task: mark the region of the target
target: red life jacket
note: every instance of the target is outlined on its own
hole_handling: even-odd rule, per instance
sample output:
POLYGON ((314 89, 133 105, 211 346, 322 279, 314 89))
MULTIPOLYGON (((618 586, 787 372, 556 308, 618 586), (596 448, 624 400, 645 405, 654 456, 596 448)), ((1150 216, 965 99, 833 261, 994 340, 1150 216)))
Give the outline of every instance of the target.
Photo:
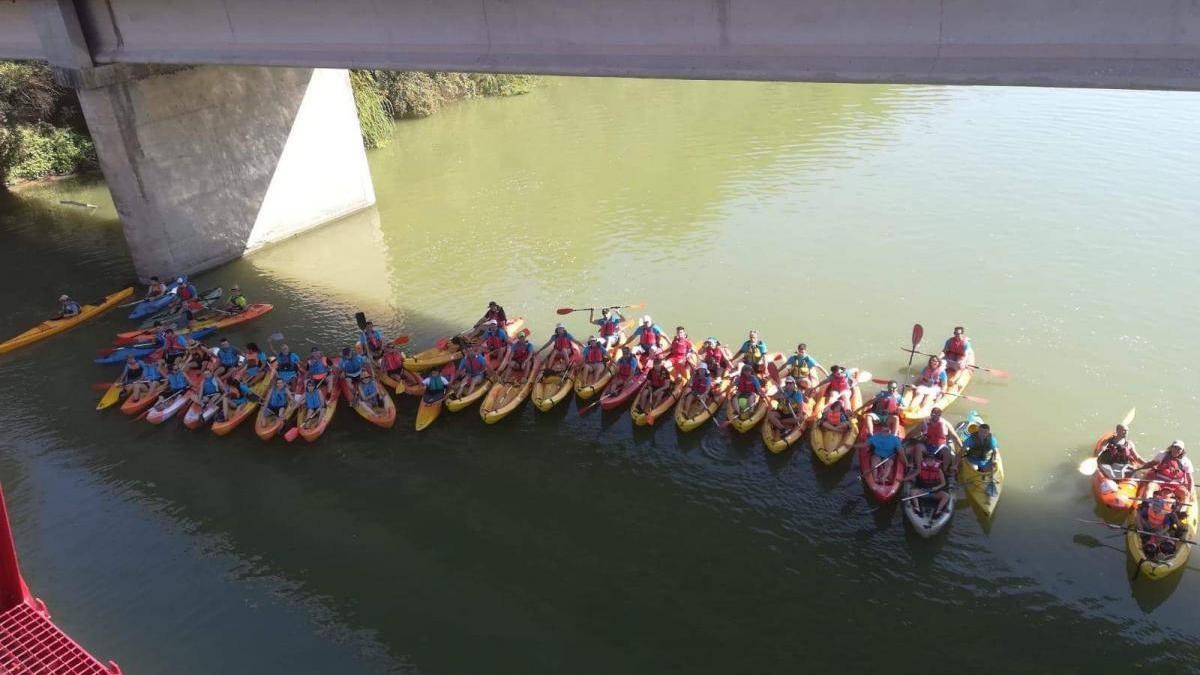
POLYGON ((600 326, 600 336, 607 337, 615 335, 619 332, 620 324, 620 320, 604 320, 600 326))
POLYGON ((828 385, 830 391, 847 391, 851 386, 849 377, 843 372, 832 376, 828 385))
POLYGON ((664 368, 656 367, 650 371, 648 378, 652 387, 659 388, 667 385, 670 380, 669 371, 664 368))
POLYGON ((740 374, 736 381, 737 390, 739 394, 747 394, 755 392, 755 382, 756 378, 752 375, 740 374))
POLYGON ((880 414, 894 415, 898 413, 899 406, 895 396, 887 395, 885 398, 882 392, 881 395, 876 396, 873 407, 873 412, 880 414))
POLYGON ((646 328, 644 326, 639 338, 639 344, 644 347, 651 348, 657 345, 658 339, 657 333, 651 328, 646 328))
POLYGON ((476 375, 485 371, 485 363, 484 358, 480 355, 466 358, 465 369, 469 375, 476 375))
POLYGON ((952 337, 946 344, 944 351, 947 357, 957 361, 965 357, 967 346, 967 340, 960 337, 952 337))
POLYGON ((585 362, 591 364, 602 363, 604 360, 605 352, 604 348, 598 345, 589 345, 584 352, 584 358, 585 362))
POLYGON ((485 340, 485 345, 489 351, 494 351, 502 348, 508 344, 497 330, 489 333, 485 340))
POLYGON ((1168 456, 1154 469, 1157 476, 1173 482, 1183 480, 1186 474, 1181 461, 1177 458, 1168 456))
POLYGON ((177 296, 182 300, 186 301, 191 300, 194 296, 188 284, 184 284, 177 287, 177 296))
POLYGON ((618 362, 617 375, 623 378, 627 378, 631 376, 633 372, 633 364, 636 363, 635 359, 629 358, 631 359, 623 359, 618 362))
POLYGON ((393 372, 403 368, 404 361, 404 357, 401 352, 393 350, 385 353, 382 357, 382 365, 385 371, 389 372, 393 372))
POLYGON ((485 313, 484 318, 484 322, 493 320, 500 324, 506 324, 504 310, 495 308, 489 308, 485 313))
POLYGON ((670 351, 672 360, 679 360, 685 357, 689 352, 691 350, 692 344, 687 338, 678 338, 678 337, 672 340, 670 351))
POLYGON ((919 469, 918 477, 921 482, 927 484, 936 484, 941 481, 941 462, 935 458, 926 457, 922 459, 919 469))
POLYGON ((706 393, 711 387, 712 381, 710 376, 706 375, 693 375, 691 382, 691 388, 694 393, 699 394, 706 393))
POLYGON ((926 439, 928 445, 935 450, 947 442, 947 438, 944 427, 941 423, 932 424, 927 419, 922 426, 922 431, 926 439))
POLYGON ((554 339, 554 347, 557 351, 571 348, 572 343, 569 337, 565 334, 555 334, 554 339))
POLYGON ((521 363, 529 358, 531 351, 531 345, 527 342, 517 342, 512 346, 511 356, 512 360, 521 363))

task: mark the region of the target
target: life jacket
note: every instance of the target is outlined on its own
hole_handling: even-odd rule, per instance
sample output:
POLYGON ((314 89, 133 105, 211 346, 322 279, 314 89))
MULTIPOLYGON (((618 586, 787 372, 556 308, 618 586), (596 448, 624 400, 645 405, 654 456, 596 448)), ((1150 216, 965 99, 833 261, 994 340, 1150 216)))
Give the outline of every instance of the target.
POLYGON ((1127 439, 1122 439, 1122 441, 1112 438, 1107 442, 1103 452, 1107 452, 1109 462, 1113 464, 1129 464, 1132 460, 1129 443, 1127 439))
POLYGON ((1183 480, 1186 474, 1180 459, 1168 456, 1154 468, 1156 476, 1160 477, 1173 482, 1183 480))
POLYGON ((555 334, 553 339, 554 341, 554 348, 557 350, 561 350, 570 349, 573 343, 572 342, 571 337, 567 332, 562 334, 555 334))
POLYGON ((652 348, 656 346, 658 341, 658 333, 651 327, 645 327, 643 326, 639 335, 639 344, 644 347, 648 348, 652 348))
POLYGON ((686 338, 677 338, 679 337, 673 339, 670 348, 671 358, 677 361, 687 356, 687 354, 691 351, 692 345, 690 341, 686 338))
POLYGON ((125 381, 133 381, 141 378, 144 376, 145 370, 141 362, 135 361, 134 367, 126 366, 125 381))
POLYGON ((245 364, 247 368, 255 368, 260 367, 263 363, 262 352, 256 351, 249 351, 245 353, 245 364))
POLYGON ((221 365, 228 367, 237 365, 238 361, 238 354, 236 348, 232 347, 226 348, 218 348, 218 357, 221 365))
POLYGON ((752 344, 747 341, 743 350, 745 360, 750 363, 756 364, 762 359, 765 354, 762 341, 752 344))
POLYGON ((210 377, 211 378, 205 378, 202 385, 202 395, 207 396, 218 393, 220 390, 218 381, 214 378, 210 377))
POLYGON ((740 394, 745 394, 754 393, 756 390, 757 378, 752 375, 739 374, 736 381, 737 392, 740 394))
POLYGON ((347 376, 356 377, 361 373, 364 363, 363 358, 353 353, 349 358, 343 358, 340 365, 343 371, 347 376))
POLYGON ((798 390, 794 392, 790 392, 780 389, 778 396, 779 405, 778 409, 781 414, 791 417, 798 416, 801 412, 801 407, 804 401, 802 392, 798 390))
POLYGON ((319 375, 324 375, 327 371, 327 367, 324 358, 319 358, 315 360, 310 359, 308 363, 308 373, 311 378, 319 375))
POLYGON ((965 357, 967 350, 968 342, 965 338, 957 337, 951 337, 946 343, 943 351, 948 358, 958 361, 965 357))
POLYGON ((899 403, 896 396, 884 391, 877 395, 873 403, 872 411, 878 414, 894 415, 898 413, 899 407, 899 403))
POLYGON ((617 318, 613 317, 606 319, 601 319, 599 331, 600 336, 605 337, 616 335, 619 331, 621 321, 617 318))
POLYGON ((506 316, 504 310, 501 308, 489 308, 485 313, 484 318, 484 322, 493 320, 502 325, 506 323, 506 316))
POLYGON ((941 481, 941 462, 935 458, 926 457, 923 458, 919 467, 918 477, 921 482, 928 485, 936 484, 941 481))
POLYGON ((196 292, 194 286, 190 284, 183 284, 177 288, 177 295, 181 300, 186 301, 190 300, 196 297, 196 292))
POLYGON ((364 398, 373 398, 377 396, 378 390, 374 379, 368 379, 363 382, 361 386, 361 392, 364 398))
POLYGON ((617 373, 620 377, 627 378, 633 374, 635 365, 637 362, 636 357, 632 357, 623 358, 618 362, 617 369, 617 373))
POLYGON ((277 370, 280 372, 295 372, 298 368, 299 357, 293 352, 289 352, 287 355, 281 354, 277 357, 277 370))
POLYGON ((529 357, 532 351, 531 346, 528 342, 518 342, 513 345, 511 352, 511 360, 518 363, 524 363, 529 357))
POLYGON ((404 357, 402 353, 395 350, 384 352, 382 359, 382 366, 386 372, 394 372, 403 368, 404 361, 404 357))
POLYGON ((845 420, 846 414, 843 409, 832 407, 827 408, 823 414, 823 420, 827 423, 834 426, 839 425, 845 420))
POLYGON ((485 371, 485 359, 480 355, 464 356, 461 367, 469 375, 477 375, 485 371))
POLYGON ((651 386, 655 388, 659 388, 667 385, 670 381, 669 371, 661 367, 652 368, 648 376, 648 380, 651 386))
POLYGON ((830 391, 836 391, 840 392, 849 390, 851 386, 850 378, 843 372, 831 376, 828 386, 830 391))
POLYGON ((931 371, 930 367, 926 366, 922 372, 918 381, 920 385, 929 386, 941 386, 942 382, 942 377, 945 372, 944 367, 940 366, 938 368, 931 371))
POLYGON ((172 391, 177 391, 187 389, 190 385, 190 383, 186 376, 181 372, 173 372, 168 375, 168 382, 172 391))
POLYGON ((793 375, 796 375, 800 377, 807 377, 811 372, 811 368, 808 363, 807 358, 803 358, 796 355, 789 358, 789 362, 793 367, 793 375))
POLYGON ((168 339, 164 334, 164 350, 166 354, 175 355, 182 354, 186 349, 186 343, 181 336, 175 336, 174 339, 168 339))
POLYGON ((484 340, 484 344, 488 351, 495 351, 504 348, 508 344, 502 334, 497 330, 492 330, 487 333, 484 340))
POLYGON ((145 379, 150 382, 157 382, 163 379, 163 373, 157 365, 153 365, 148 367, 145 373, 145 379))
POLYGON ((597 344, 587 345, 584 351, 584 361, 589 364, 595 364, 604 362, 605 349, 597 344))
POLYGON ((230 298, 230 307, 235 308, 240 311, 246 309, 248 302, 244 295, 240 294, 230 298))
POLYGON ((947 443, 947 438, 943 424, 931 424, 927 419, 922 426, 922 432, 926 439, 927 444, 936 449, 947 443))
POLYGON ((308 391, 305 395, 307 408, 311 410, 316 410, 321 408, 323 404, 322 398, 319 392, 314 389, 313 391, 308 391))
POLYGON ((381 351, 383 344, 383 339, 381 334, 377 329, 373 329, 372 331, 366 334, 366 346, 371 351, 381 351))
POLYGON ((711 389, 712 379, 710 375, 702 375, 694 374, 691 381, 691 390, 697 394, 703 394, 707 392, 711 389))
POLYGON ((1169 512, 1165 509, 1157 514, 1153 508, 1147 508, 1145 512, 1146 520, 1150 530, 1160 531, 1164 529, 1169 512))
POLYGON ((289 402, 287 388, 279 389, 272 388, 268 401, 268 407, 277 409, 285 407, 289 402))

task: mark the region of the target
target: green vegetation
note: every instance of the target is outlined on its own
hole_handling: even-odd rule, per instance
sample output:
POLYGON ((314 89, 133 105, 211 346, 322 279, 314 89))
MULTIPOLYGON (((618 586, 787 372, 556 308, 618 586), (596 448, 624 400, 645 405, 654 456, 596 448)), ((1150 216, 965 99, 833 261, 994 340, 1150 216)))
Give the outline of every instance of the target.
POLYGON ((525 75, 498 75, 463 73, 427 73, 423 72, 370 70, 366 71, 352 71, 351 76, 363 134, 364 145, 369 148, 382 147, 390 139, 391 119, 426 117, 433 114, 449 102, 484 96, 512 96, 527 93, 536 83, 537 77, 525 75))
POLYGON ((0 62, 0 187, 12 180, 32 180, 49 176, 63 175, 96 168, 95 150, 89 136, 74 92, 55 83, 48 66, 37 63, 15 62, 0 62))

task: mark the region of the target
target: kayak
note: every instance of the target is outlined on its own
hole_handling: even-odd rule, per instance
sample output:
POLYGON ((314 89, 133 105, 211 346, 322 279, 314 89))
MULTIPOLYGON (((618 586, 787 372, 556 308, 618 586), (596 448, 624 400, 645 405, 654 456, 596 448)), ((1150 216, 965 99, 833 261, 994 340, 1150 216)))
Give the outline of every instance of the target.
POLYGON ((149 389, 141 397, 135 397, 131 395, 125 399, 120 408, 121 412, 130 415, 137 415, 144 411, 155 402, 167 386, 167 381, 163 379, 149 389))
POLYGON ((215 418, 221 407, 222 395, 219 393, 212 397, 208 404, 202 406, 199 402, 193 401, 184 416, 183 421, 186 428, 195 429, 210 421, 215 418))
POLYGON ((289 393, 288 403, 279 414, 272 414, 264 403, 259 409, 254 428, 256 434, 262 441, 267 441, 276 436, 301 405, 302 397, 289 393))
MULTIPOLYGON (((217 330, 229 327, 252 320, 261 316, 273 309, 273 305, 267 304, 251 304, 242 312, 220 318, 214 318, 197 321, 187 328, 175 330, 177 335, 188 336, 198 339, 217 330), (200 334, 203 330, 211 328, 208 333, 200 334)), ((160 327, 124 332, 118 334, 114 344, 121 346, 133 345, 139 342, 154 340, 160 327)))
POLYGON ((540 371, 541 357, 536 356, 525 378, 517 383, 498 383, 493 386, 484 398, 480 406, 480 415, 485 423, 493 424, 504 418, 511 413, 524 402, 531 392, 535 378, 540 371))
POLYGON ((914 390, 910 388, 902 394, 901 423, 908 424, 927 419, 932 409, 936 406, 945 412, 949 406, 959 399, 972 378, 972 369, 964 368, 955 374, 953 378, 948 381, 946 389, 936 399, 918 408, 913 406, 914 390))
POLYGON ((348 388, 352 386, 348 383, 346 379, 342 378, 339 386, 330 387, 331 391, 327 395, 323 408, 320 413, 312 422, 307 420, 307 408, 300 410, 297 417, 298 435, 308 442, 314 442, 320 438, 326 430, 335 414, 341 397, 344 391, 349 395, 348 388))
MULTIPOLYGON (((420 400, 416 416, 415 427, 417 431, 425 429, 435 421, 441 413, 448 390, 442 391, 437 397, 431 397, 428 392, 423 393, 420 400)), ((441 368, 441 375, 448 380, 452 378, 455 370, 455 364, 449 363, 441 368)))
MULTIPOLYGON (((1176 541, 1177 549, 1171 556, 1155 556, 1152 560, 1146 553, 1144 545, 1154 535, 1145 535, 1135 530, 1140 529, 1139 509, 1133 507, 1125 520, 1127 548, 1141 576, 1154 580, 1162 579, 1183 568, 1186 564, 1190 555, 1190 545, 1181 541, 1176 541)), ((1191 505, 1184 509, 1182 518, 1187 529, 1182 538, 1195 542, 1197 534, 1197 494, 1194 488, 1191 494, 1191 505)), ((1144 486, 1141 494, 1145 493, 1144 486)))
MULTIPOLYGON (((463 354, 459 346, 453 343, 449 338, 445 347, 434 347, 415 354, 405 360, 405 368, 413 372, 423 372, 435 367, 439 367, 458 360, 462 358, 463 354)), ((525 321, 524 317, 518 317, 509 321, 506 325, 506 333, 511 336, 523 327, 525 321)))
POLYGON ((493 382, 491 378, 486 375, 477 385, 460 397, 451 393, 447 395, 445 403, 446 409, 452 412, 460 411, 481 400, 493 386, 493 382))
MULTIPOLYGON (((958 482, 963 485, 966 493, 982 510, 989 518, 996 508, 1001 492, 1005 476, 1001 452, 997 448, 994 461, 995 467, 993 471, 984 473, 975 468, 974 464, 964 458, 960 462, 958 482)), ((983 423, 983 419, 976 411, 972 410, 965 421, 959 423, 956 427, 956 431, 963 442, 978 425, 983 423)))
POLYGON ((937 502, 935 495, 923 496, 909 499, 910 496, 918 493, 913 491, 918 489, 911 483, 905 483, 902 489, 905 516, 917 534, 924 538, 930 538, 942 531, 952 518, 956 500, 953 487, 948 485, 945 489, 949 495, 949 499, 943 512, 934 519, 933 515, 937 502), (917 513, 915 503, 919 499, 921 502, 922 514, 917 513))
POLYGON ((118 380, 114 381, 105 392, 96 406, 96 410, 103 410, 117 404, 126 393, 126 388, 119 377, 118 380))
MULTIPOLYGON (((162 347, 155 342, 150 343, 144 343, 116 348, 106 355, 94 359, 94 363, 108 365, 123 363, 128 356, 132 355, 139 358, 148 355, 162 347)), ((216 332, 216 327, 209 327, 199 329, 185 335, 191 339, 200 340, 216 332)))
POLYGON ((147 422, 155 425, 163 423, 175 415, 178 411, 191 404, 191 388, 173 395, 163 394, 150 410, 146 417, 147 422))
MULTIPOLYGON (((802 421, 789 432, 783 435, 769 423, 762 423, 761 428, 762 437, 766 447, 772 452, 777 454, 785 450, 801 438, 806 430, 810 428, 816 419, 816 402, 814 398, 807 398, 801 406, 800 412, 803 417, 802 421)), ((773 398, 768 407, 778 408, 778 402, 773 398)))
MULTIPOLYGON (((874 468, 876 461, 868 443, 864 425, 860 422, 861 433, 858 448, 858 459, 861 478, 868 491, 875 499, 881 503, 891 502, 897 497, 907 470, 907 465, 903 449, 898 450, 893 459, 892 469, 885 482, 877 481, 874 468)), ((903 440, 905 433, 905 429, 901 425, 898 436, 903 440)), ((889 434, 886 428, 881 431, 877 431, 876 436, 889 434)))
POLYGON ((714 383, 714 393, 708 400, 708 404, 694 414, 689 414, 692 407, 693 396, 687 391, 675 408, 674 417, 677 427, 684 432, 692 431, 707 422, 723 404, 732 384, 732 379, 728 373, 718 382, 714 383))
MULTIPOLYGON (((668 394, 659 404, 649 411, 643 411, 636 401, 631 408, 631 416, 635 425, 644 426, 655 423, 668 413, 688 388, 692 374, 692 369, 688 368, 683 374, 674 377, 675 381, 668 394)), ((670 360, 665 363, 671 364, 670 360)))
POLYGON ((563 371, 553 372, 547 371, 545 367, 549 360, 549 355, 543 361, 541 370, 532 387, 531 397, 535 406, 545 413, 562 401, 572 392, 574 384, 574 372, 579 363, 581 356, 580 348, 576 345, 572 345, 572 353, 570 362, 563 371))
MULTIPOLYGON (((150 316, 143 318, 139 325, 139 329, 153 328, 156 324, 169 325, 178 323, 184 316, 182 309, 168 307, 150 316)), ((198 301, 201 306, 200 313, 223 295, 223 289, 218 287, 207 290, 200 294, 198 301)), ((197 316, 197 312, 193 311, 193 316, 197 316)))
MULTIPOLYGON (((814 423, 810 437, 810 442, 813 452, 821 462, 827 465, 832 465, 848 455, 853 448, 859 433, 858 428, 859 422, 856 416, 850 415, 849 426, 846 430, 841 432, 825 429, 822 424, 823 410, 816 412, 814 423)), ((862 406, 862 400, 860 388, 856 384, 852 389, 848 413, 862 406)))
POLYGON ((609 361, 594 382, 584 383, 582 377, 577 377, 574 387, 576 395, 583 400, 587 400, 604 390, 616 372, 616 359, 619 355, 622 347, 627 344, 629 331, 636 323, 632 320, 626 320, 619 329, 625 336, 614 346, 608 350, 609 361))
MULTIPOLYGON (((1120 511, 1127 510, 1135 506, 1140 483, 1134 476, 1132 471, 1127 469, 1128 465, 1121 465, 1123 478, 1119 480, 1109 479, 1097 468, 1092 477, 1092 484, 1094 496, 1099 503, 1109 508, 1120 511)), ((1101 436, 1094 447, 1094 453, 1097 457, 1103 450, 1108 441, 1113 437, 1115 433, 1111 431, 1101 436)))
POLYGON ((167 292, 156 298, 148 300, 144 299, 138 302, 133 308, 128 319, 137 320, 152 315, 169 306, 177 299, 176 293, 178 284, 174 282, 167 285, 167 292))
MULTIPOLYGON (((229 419, 218 419, 213 421, 211 428, 214 433, 221 436, 226 435, 238 426, 257 409, 259 402, 248 398, 245 403, 238 407, 229 419)), ((273 362, 265 375, 260 381, 251 387, 252 394, 261 398, 274 378, 275 366, 273 362)), ((218 413, 219 418, 222 413, 218 413)))
POLYGON ((609 386, 602 392, 599 403, 603 410, 611 410, 621 407, 635 397, 645 383, 648 376, 648 369, 643 365, 641 370, 632 376, 619 387, 609 386))
POLYGON ((105 297, 93 304, 81 305, 81 310, 79 314, 70 318, 45 320, 33 328, 0 344, 0 353, 5 353, 41 340, 69 329, 81 323, 106 312, 130 296, 133 292, 133 288, 129 287, 105 297))
POLYGON ((358 392, 354 390, 354 385, 344 378, 341 385, 348 400, 354 402, 350 405, 362 418, 375 425, 382 428, 390 428, 394 426, 396 418, 396 409, 391 394, 381 384, 377 383, 376 388, 383 400, 382 408, 377 408, 367 401, 358 396, 358 392))

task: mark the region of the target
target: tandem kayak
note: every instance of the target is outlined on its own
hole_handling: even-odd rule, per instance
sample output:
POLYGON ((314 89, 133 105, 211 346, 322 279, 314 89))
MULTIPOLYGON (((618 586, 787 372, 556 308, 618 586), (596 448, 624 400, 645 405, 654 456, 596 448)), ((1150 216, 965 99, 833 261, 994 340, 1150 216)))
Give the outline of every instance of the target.
POLYGON ((136 320, 151 316, 169 307, 177 299, 177 291, 179 284, 175 281, 166 285, 166 292, 162 295, 152 299, 143 299, 133 306, 129 319, 136 320))
MULTIPOLYGON (((1181 540, 1170 541, 1177 547, 1172 555, 1159 554, 1147 555, 1146 545, 1157 539, 1159 544, 1164 541, 1162 537, 1142 531, 1139 516, 1139 509, 1135 508, 1130 510, 1125 523, 1127 548, 1140 575, 1156 581, 1183 569, 1189 559, 1191 545, 1181 540)), ((1181 519, 1186 528, 1182 539, 1195 541, 1197 534, 1197 493, 1194 488, 1191 493, 1190 502, 1181 512, 1181 519)), ((1145 486, 1140 493, 1145 495, 1145 486)))
MULTIPOLYGON (((1132 466, 1126 465, 1109 465, 1114 474, 1122 477, 1118 479, 1110 479, 1100 470, 1098 466, 1092 477, 1092 485, 1094 496, 1099 503, 1111 509, 1122 511, 1130 509, 1135 505, 1140 483, 1134 475, 1132 466)), ((1098 457, 1114 434, 1111 430, 1099 438, 1095 446, 1094 453, 1098 457)))
POLYGON ((587 400, 603 391, 609 383, 616 371, 616 360, 619 356, 621 348, 627 343, 629 330, 635 326, 634 320, 627 320, 619 326, 621 337, 617 344, 608 350, 608 361, 603 369, 594 381, 585 381, 585 376, 582 371, 576 378, 574 389, 577 396, 582 400, 587 400))
POLYGON ((972 368, 963 368, 955 374, 953 378, 948 381, 946 389, 934 400, 918 407, 913 405, 914 389, 910 388, 902 395, 902 407, 900 413, 902 423, 908 425, 928 418, 934 406, 945 412, 949 406, 959 399, 972 379, 972 368))
MULTIPOLYGON (((198 321, 186 328, 176 330, 177 335, 188 336, 199 339, 198 335, 205 329, 211 329, 206 335, 218 330, 244 323, 259 317, 272 310, 274 305, 266 304, 251 304, 241 312, 218 318, 212 318, 198 321)), ((139 342, 152 341, 161 327, 155 327, 146 329, 124 332, 117 335, 114 344, 121 346, 133 345, 139 342)))
MULTIPOLYGON (((435 367, 440 367, 452 362, 455 362, 462 358, 463 354, 459 346, 453 342, 453 338, 448 338, 444 347, 434 347, 418 353, 406 359, 404 364, 405 368, 411 371, 420 373, 435 367)), ((516 317, 508 322, 505 327, 505 331, 508 335, 512 336, 524 326, 525 317, 516 317)))
POLYGON ((0 344, 0 353, 5 353, 41 340, 69 329, 83 322, 102 314, 130 296, 133 292, 133 288, 129 287, 105 297, 92 304, 82 304, 80 314, 69 318, 48 320, 0 344))

